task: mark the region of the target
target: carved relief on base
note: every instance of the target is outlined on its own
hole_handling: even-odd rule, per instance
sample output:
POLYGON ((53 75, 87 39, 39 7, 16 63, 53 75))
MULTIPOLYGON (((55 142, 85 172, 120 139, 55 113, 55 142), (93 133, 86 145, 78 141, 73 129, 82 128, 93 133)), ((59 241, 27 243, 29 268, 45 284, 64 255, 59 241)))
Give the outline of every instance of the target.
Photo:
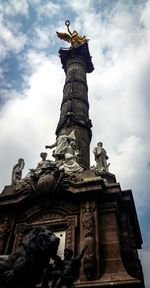
POLYGON ((94 212, 96 207, 94 202, 90 201, 92 202, 86 202, 85 205, 82 205, 81 210, 81 221, 80 219, 81 227, 81 235, 84 235, 83 238, 84 236, 83 240, 84 246, 87 246, 83 260, 83 266, 84 272, 88 280, 90 280, 94 278, 96 273, 96 238, 95 240, 96 235, 95 233, 96 221, 94 212))
POLYGON ((7 216, 3 216, 2 218, 1 216, 0 225, 0 254, 4 254, 6 244, 8 235, 9 235, 10 229, 10 224, 9 217, 7 216))

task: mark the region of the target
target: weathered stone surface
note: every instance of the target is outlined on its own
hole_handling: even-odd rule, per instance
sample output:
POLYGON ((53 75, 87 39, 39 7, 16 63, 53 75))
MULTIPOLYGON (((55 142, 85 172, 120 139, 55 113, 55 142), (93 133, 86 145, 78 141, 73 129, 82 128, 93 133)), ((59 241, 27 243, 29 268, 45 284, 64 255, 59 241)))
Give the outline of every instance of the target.
POLYGON ((92 133, 91 130, 92 125, 89 116, 88 90, 86 78, 86 73, 94 70, 93 66, 89 52, 87 42, 79 47, 68 50, 64 49, 59 49, 60 57, 66 74, 66 78, 64 87, 63 92, 63 101, 62 99, 60 118, 56 131, 56 135, 61 135, 65 133, 69 134, 73 128, 75 129, 75 133, 77 145, 77 149, 80 151, 79 160, 79 164, 85 168, 89 168, 90 162, 90 156, 89 147, 92 133))

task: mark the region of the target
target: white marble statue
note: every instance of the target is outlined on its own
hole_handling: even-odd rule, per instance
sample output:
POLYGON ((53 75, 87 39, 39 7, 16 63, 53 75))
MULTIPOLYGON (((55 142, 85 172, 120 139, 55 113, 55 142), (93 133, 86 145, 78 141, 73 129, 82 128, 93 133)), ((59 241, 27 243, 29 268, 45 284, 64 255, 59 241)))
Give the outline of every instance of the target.
POLYGON ((93 152, 94 154, 96 163, 96 167, 100 172, 104 171, 108 172, 108 167, 109 165, 107 163, 108 158, 106 150, 103 148, 103 144, 102 142, 98 142, 96 148, 95 146, 93 152))
POLYGON ((12 184, 15 185, 21 180, 22 176, 22 171, 25 165, 24 159, 23 158, 19 158, 18 161, 18 163, 13 167, 12 174, 12 184))
POLYGON ((56 147, 54 151, 53 152, 53 157, 54 157, 56 162, 60 162, 60 166, 62 162, 62 161, 65 157, 65 153, 66 149, 69 145, 70 141, 75 140, 75 132, 74 130, 68 135, 61 135, 57 137, 59 138, 57 138, 55 143, 51 145, 47 145, 45 146, 46 150, 48 148, 52 149, 52 148, 56 147))
POLYGON ((42 160, 38 163, 36 168, 34 169, 28 169, 31 170, 27 173, 26 178, 29 178, 33 176, 38 177, 40 176, 43 171, 51 165, 52 161, 45 159, 47 158, 47 154, 46 152, 42 152, 41 151, 40 156, 42 160))
POLYGON ((72 140, 66 148, 65 151, 65 158, 63 162, 62 163, 59 168, 60 170, 64 170, 66 173, 70 174, 74 173, 78 173, 84 170, 83 169, 77 162, 78 160, 79 151, 77 150, 76 149, 76 145, 75 141, 72 140))

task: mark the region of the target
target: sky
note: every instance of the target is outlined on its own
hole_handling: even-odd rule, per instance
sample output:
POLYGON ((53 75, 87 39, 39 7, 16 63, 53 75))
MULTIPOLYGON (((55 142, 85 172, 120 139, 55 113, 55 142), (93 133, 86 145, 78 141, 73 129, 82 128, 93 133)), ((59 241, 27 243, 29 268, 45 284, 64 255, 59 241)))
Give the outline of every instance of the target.
MULTIPOLYGON (((12 169, 20 157, 25 159, 25 167, 23 171, 24 177, 30 168, 35 168, 40 159, 40 153, 45 150, 45 146, 55 143, 55 131, 59 119, 65 75, 62 69, 58 53, 60 46, 69 47, 69 45, 56 37, 56 31, 66 32, 65 20, 69 19, 71 23, 70 30, 77 30, 80 35, 85 35, 89 40, 89 48, 95 70, 87 76, 89 91, 90 115, 93 125, 92 131, 93 135, 91 143, 91 165, 94 164, 93 148, 98 141, 102 141, 109 157, 110 167, 110 172, 116 175, 117 180, 120 184, 122 189, 132 189, 143 239, 143 250, 139 251, 144 271, 146 288, 150 288, 150 226, 149 222, 150 208, 150 131, 149 126, 150 118, 149 114, 150 100, 149 92, 150 80, 150 0, 87 0, 83 1, 75 0, 57 0, 53 1, 43 0, 0 0, 0 141, 0 191, 2 191, 5 185, 10 185, 12 169)), ((47 158, 52 159, 50 149, 47 158)))

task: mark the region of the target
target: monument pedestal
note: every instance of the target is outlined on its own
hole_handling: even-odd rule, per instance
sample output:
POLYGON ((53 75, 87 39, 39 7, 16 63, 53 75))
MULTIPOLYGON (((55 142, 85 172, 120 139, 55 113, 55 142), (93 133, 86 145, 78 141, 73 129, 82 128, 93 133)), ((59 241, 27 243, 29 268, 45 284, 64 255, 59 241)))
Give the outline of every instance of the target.
MULTIPOLYGON (((63 241, 61 244, 60 250, 61 257, 65 247, 72 249, 75 256, 79 255, 82 248, 87 246, 80 270, 80 277, 75 284, 75 287, 109 287, 111 284, 114 287, 136 287, 143 288, 144 286, 140 262, 138 256, 137 249, 141 248, 142 241, 138 222, 131 190, 122 191, 119 184, 115 180, 115 176, 110 173, 103 173, 99 176, 95 175, 93 171, 88 170, 73 176, 61 175, 61 182, 57 187, 57 191, 51 190, 46 181, 46 191, 34 191, 32 186, 23 187, 15 194, 10 191, 10 186, 6 187, 0 197, 0 205, 1 217, 7 218, 7 228, 1 224, 0 229, 3 230, 4 238, 8 234, 10 235, 4 245, 1 239, 1 245, 3 245, 3 250, 2 254, 8 254, 16 249, 20 244, 24 236, 35 227, 42 225, 50 227, 53 232, 63 235, 63 241), (44 199, 41 198, 44 194, 44 199)), ((44 188, 44 182, 42 187, 44 188)))

